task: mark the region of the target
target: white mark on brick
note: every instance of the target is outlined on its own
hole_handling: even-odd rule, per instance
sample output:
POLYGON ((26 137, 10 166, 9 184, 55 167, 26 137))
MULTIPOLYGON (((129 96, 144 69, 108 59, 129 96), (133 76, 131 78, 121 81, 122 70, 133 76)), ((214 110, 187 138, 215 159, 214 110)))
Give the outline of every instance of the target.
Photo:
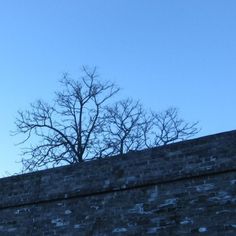
POLYGON ((96 210, 100 209, 99 208, 99 206, 93 205, 91 205, 90 208, 92 208, 96 210))
POLYGON ((116 228, 111 232, 116 233, 128 232, 127 231, 127 229, 125 228, 116 228))
POLYGON ((63 220, 59 218, 55 219, 54 218, 51 222, 51 223, 56 225, 56 227, 60 227, 66 225, 68 225, 68 223, 63 222, 63 220))
POLYGON ((214 189, 215 186, 212 184, 201 184, 203 185, 196 186, 196 190, 199 192, 206 191, 213 189, 214 189))
POLYGON ((197 230, 201 233, 207 232, 207 228, 205 227, 201 227, 197 230))
POLYGON ((21 208, 23 209, 18 209, 13 213, 18 214, 19 214, 23 212, 30 212, 30 209, 26 208, 21 208))
POLYGON ((229 210, 220 210, 222 211, 217 211, 216 213, 217 215, 220 214, 232 212, 229 210))
POLYGON ((171 205, 175 205, 176 203, 176 199, 174 198, 170 199, 166 199, 164 203, 159 205, 161 206, 159 207, 165 207, 171 205))
POLYGON ((129 209, 129 213, 144 214, 151 214, 151 212, 149 211, 144 211, 143 203, 137 203, 139 204, 135 204, 135 206, 131 209, 129 209))
POLYGON ((70 210, 66 210, 65 213, 67 215, 72 213, 72 211, 70 210))
POLYGON ((233 198, 229 195, 227 194, 229 193, 222 191, 221 191, 215 196, 208 199, 211 201, 216 202, 220 202, 225 203, 230 200, 233 200, 230 198, 233 198))
POLYGON ((131 213, 140 213, 138 214, 142 213, 141 214, 144 212, 143 207, 143 203, 138 203, 140 204, 135 204, 135 206, 131 209, 128 211, 131 213))
POLYGON ((181 221, 180 222, 181 225, 192 224, 193 222, 191 218, 185 217, 185 219, 181 221))
POLYGON ((20 213, 20 212, 19 208, 18 210, 17 210, 13 213, 18 214, 20 213))

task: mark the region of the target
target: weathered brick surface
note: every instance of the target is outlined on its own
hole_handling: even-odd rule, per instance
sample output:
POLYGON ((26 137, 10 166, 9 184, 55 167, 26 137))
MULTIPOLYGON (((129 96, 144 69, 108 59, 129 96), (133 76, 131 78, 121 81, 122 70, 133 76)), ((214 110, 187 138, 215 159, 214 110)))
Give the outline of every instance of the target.
POLYGON ((111 235, 223 235, 236 235, 236 131, 233 131, 201 138, 143 151, 130 153, 124 156, 88 162, 78 165, 62 167, 34 173, 0 179, 0 235, 111 235))

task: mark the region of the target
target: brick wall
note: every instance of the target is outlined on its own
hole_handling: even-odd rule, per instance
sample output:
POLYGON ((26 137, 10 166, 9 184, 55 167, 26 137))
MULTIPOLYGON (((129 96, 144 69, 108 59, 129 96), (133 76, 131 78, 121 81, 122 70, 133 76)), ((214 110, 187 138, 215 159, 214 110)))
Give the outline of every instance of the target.
POLYGON ((132 152, 126 155, 88 162, 77 165, 68 166, 22 175, 0 179, 0 235, 82 235, 162 235, 236 235, 236 131, 232 131, 177 143, 162 147, 150 149, 138 152, 132 152))

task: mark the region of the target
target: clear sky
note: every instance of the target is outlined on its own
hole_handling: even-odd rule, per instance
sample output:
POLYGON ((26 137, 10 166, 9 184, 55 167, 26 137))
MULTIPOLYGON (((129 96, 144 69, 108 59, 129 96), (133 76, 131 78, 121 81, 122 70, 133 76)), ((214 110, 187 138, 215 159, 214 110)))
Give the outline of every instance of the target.
POLYGON ((142 101, 145 106, 157 111, 162 110, 170 106, 178 107, 183 118, 189 121, 199 121, 201 129, 200 136, 235 129, 236 125, 236 24, 236 0, 230 0, 73 0, 0 0, 0 105, 1 109, 0 124, 0 176, 5 176, 7 171, 11 174, 20 171, 20 164, 15 163, 19 158, 20 149, 13 144, 17 142, 17 138, 10 136, 9 131, 14 129, 14 122, 17 110, 27 108, 29 104, 38 98, 42 98, 50 101, 63 72, 69 72, 74 79, 79 76, 81 65, 98 66, 100 74, 103 78, 114 81, 123 88, 121 96, 129 96, 142 101))

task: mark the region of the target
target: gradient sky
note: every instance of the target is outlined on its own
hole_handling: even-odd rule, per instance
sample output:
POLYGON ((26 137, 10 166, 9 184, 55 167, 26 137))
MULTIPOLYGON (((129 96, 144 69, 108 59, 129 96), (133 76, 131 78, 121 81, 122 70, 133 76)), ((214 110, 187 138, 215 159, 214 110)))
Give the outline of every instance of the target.
POLYGON ((73 0, 0 0, 0 105, 1 109, 0 124, 0 177, 20 171, 21 165, 15 162, 20 160, 20 148, 15 146, 18 138, 10 136, 10 130, 14 130, 14 121, 18 110, 27 108, 29 104, 39 98, 49 101, 53 97, 53 93, 58 87, 58 81, 61 77, 63 72, 68 72, 76 79, 79 75, 81 65, 97 66, 100 74, 104 79, 114 81, 122 88, 121 97, 129 96, 142 101, 145 106, 157 111, 162 110, 170 106, 179 107, 181 116, 189 121, 199 121, 202 129, 199 136, 235 129, 236 125, 236 97, 235 93, 236 87, 236 0, 230 0, 73 0))

